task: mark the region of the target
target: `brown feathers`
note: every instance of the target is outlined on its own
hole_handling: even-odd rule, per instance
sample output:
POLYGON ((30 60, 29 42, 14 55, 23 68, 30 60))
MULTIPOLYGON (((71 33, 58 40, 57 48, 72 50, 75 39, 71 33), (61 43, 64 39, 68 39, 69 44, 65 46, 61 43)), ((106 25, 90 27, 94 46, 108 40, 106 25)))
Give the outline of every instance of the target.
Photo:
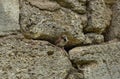
POLYGON ((56 41, 56 43, 55 41, 56 46, 60 47, 64 47, 68 42, 68 39, 66 35, 61 35, 56 41))

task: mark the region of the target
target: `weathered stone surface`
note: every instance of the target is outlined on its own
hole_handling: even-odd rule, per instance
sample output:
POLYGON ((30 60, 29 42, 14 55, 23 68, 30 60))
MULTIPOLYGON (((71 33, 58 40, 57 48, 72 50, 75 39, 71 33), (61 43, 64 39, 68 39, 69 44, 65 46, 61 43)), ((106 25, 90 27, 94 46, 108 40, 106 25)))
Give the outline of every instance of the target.
POLYGON ((64 51, 60 48, 56 47, 53 45, 45 41, 29 40, 25 39, 20 35, 15 36, 14 34, 14 36, 10 36, 2 38, 0 38, 0 79, 35 79, 66 79, 71 75, 75 76, 74 75, 74 73, 77 77, 76 78, 74 77, 73 79, 81 79, 81 77, 77 74, 81 74, 76 71, 75 73, 75 69, 72 66, 70 61, 69 60, 67 56, 65 56, 65 51, 64 51))
POLYGON ((120 1, 119 0, 116 2, 117 3, 113 5, 112 10, 113 12, 111 24, 110 28, 108 28, 108 32, 106 32, 106 38, 107 40, 111 40, 116 38, 120 39, 120 1))
POLYGON ((82 13, 86 13, 86 6, 87 8, 86 4, 86 0, 55 0, 62 6, 68 8, 76 12, 81 14, 82 13))
POLYGON ((88 26, 86 26, 85 31, 88 32, 98 33, 101 34, 110 23, 111 18, 111 14, 110 9, 109 11, 105 4, 104 0, 88 0, 87 5, 88 5, 87 9, 88 13, 88 26))
POLYGON ((119 43, 120 37, 120 0, 111 0, 0 0, 0 79, 120 79, 120 41, 119 43), (65 47, 68 51, 68 49, 75 46, 82 45, 81 47, 76 47, 69 51, 70 58, 68 58, 68 53, 66 56, 66 51, 50 43, 54 43, 60 36, 66 34, 69 41, 65 47), (41 39, 45 41, 37 40, 25 39, 22 35, 18 35, 19 25, 19 20, 20 22, 20 27, 23 34, 26 38, 41 39), (110 8, 112 8, 113 13, 111 22, 110 24, 111 16, 111 12, 110 8), (19 8, 20 8, 20 20, 19 18, 19 8), (101 44, 99 45, 92 45, 94 44, 101 44), (19 6, 19 1, 20 1, 20 7, 19 6), (110 28, 107 26, 111 25, 110 28), (106 42, 104 42, 104 37, 105 39, 106 42))
POLYGON ((106 4, 112 5, 113 4, 118 0, 104 0, 106 4))
POLYGON ((116 42, 116 43, 105 44, 101 45, 97 45, 87 46, 81 47, 77 47, 69 51, 70 57, 71 60, 77 65, 78 69, 83 71, 84 75, 84 78, 87 79, 120 79, 120 42, 116 42))
POLYGON ((85 40, 83 44, 99 44, 103 42, 104 42, 104 36, 99 34, 93 33, 87 33, 89 34, 85 34, 85 40))
MULTIPOLYGON (((41 39, 48 40, 53 42, 56 41, 57 38, 63 34, 67 35, 69 40, 68 45, 67 43, 68 47, 70 45, 74 45, 82 43, 84 40, 83 28, 86 24, 87 19, 87 15, 86 14, 80 15, 74 12, 67 8, 61 7, 59 8, 61 9, 58 9, 52 12, 44 9, 43 11, 41 8, 38 8, 43 6, 38 6, 36 3, 36 6, 33 0, 24 1, 26 0, 20 0, 21 2, 20 6, 21 6, 20 20, 20 24, 21 28, 22 31, 25 36, 26 37, 36 39, 41 39), (28 2, 29 1, 31 2, 28 2)), ((46 5, 46 3, 43 3, 43 5, 46 5)), ((51 3, 53 2, 52 0, 51 3)), ((54 2, 55 4, 55 1, 54 2)))
POLYGON ((110 17, 111 13, 109 9, 106 6, 104 1, 102 0, 88 0, 90 1, 82 0, 44 0, 46 1, 42 0, 20 0, 20 22, 21 29, 25 37, 30 38, 37 39, 41 39, 49 41, 54 43, 58 37, 59 39, 59 37, 64 34, 68 36, 69 41, 66 46, 73 46, 83 44, 81 43, 86 42, 85 40, 85 36, 83 32, 88 33, 97 33, 101 34, 109 24, 111 19, 110 17), (86 11, 87 9, 87 13, 86 11))
POLYGON ((28 0, 32 6, 37 7, 42 10, 54 11, 60 8, 59 4, 57 4, 57 3, 52 1, 52 2, 48 0, 28 0))
POLYGON ((19 18, 19 4, 18 0, 0 0, 0 36, 3 35, 9 34, 10 33, 16 30, 19 30, 19 23, 18 25, 19 21, 18 22, 19 18))

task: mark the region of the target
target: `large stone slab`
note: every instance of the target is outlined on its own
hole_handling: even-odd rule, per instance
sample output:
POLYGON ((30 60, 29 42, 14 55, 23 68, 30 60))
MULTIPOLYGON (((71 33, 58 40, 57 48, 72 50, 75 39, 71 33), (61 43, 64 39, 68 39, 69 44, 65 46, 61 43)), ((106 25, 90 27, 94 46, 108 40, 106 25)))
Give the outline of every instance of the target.
POLYGON ((70 57, 70 58, 76 66, 80 71, 83 71, 84 77, 86 79, 120 79, 120 42, 116 42, 116 43, 107 44, 99 45, 85 46, 81 47, 77 47, 69 51, 70 57))
POLYGON ((19 4, 18 0, 0 0, 0 35, 3 35, 11 33, 11 32, 19 29, 19 23, 18 25, 19 21, 19 4))
MULTIPOLYGON (((67 36, 69 41, 66 46, 70 47, 80 45, 84 43, 84 42, 87 43, 86 40, 87 39, 85 34, 91 33, 95 33, 100 35, 101 37, 101 34, 110 23, 111 17, 110 18, 111 13, 109 9, 106 6, 105 2, 102 0, 20 0, 20 24, 21 30, 23 34, 26 38, 39 39, 46 40, 53 43, 60 37, 64 34, 67 36)), ((91 43, 95 43, 97 41, 91 41, 91 43)), ((96 37, 97 36, 92 36, 95 37, 96 37)), ((95 39, 97 38, 93 38, 95 39)))
POLYGON ((66 57, 65 51, 60 48, 57 47, 45 41, 29 40, 23 38, 23 36, 19 35, 17 36, 13 35, 15 36, 10 36, 2 38, 0 38, 0 79, 81 79, 82 76, 81 73, 79 73, 73 68, 71 63, 67 56, 66 57), (71 76, 73 78, 68 78, 71 76))
MULTIPOLYGON (((54 42, 63 34, 67 35, 69 40, 68 46, 79 44, 83 42, 85 37, 84 36, 83 32, 83 28, 86 24, 87 19, 87 15, 82 13, 82 15, 78 14, 70 9, 70 8, 63 7, 59 5, 61 2, 48 0, 43 1, 43 0, 26 0, 20 0, 20 5, 21 7, 20 12, 21 10, 20 17, 20 23, 21 29, 25 37, 29 38, 38 39, 42 39, 54 42), (47 5, 48 4, 50 5, 47 5)), ((73 2, 70 3, 73 4, 73 2)), ((79 12, 81 10, 80 8, 79 12)), ((64 3, 64 0, 63 1, 64 3)))
POLYGON ((112 8, 113 13, 112 18, 111 25, 109 29, 108 27, 108 32, 106 34, 106 39, 108 40, 112 40, 116 38, 120 39, 120 0, 119 0, 116 2, 117 3, 113 5, 112 8))

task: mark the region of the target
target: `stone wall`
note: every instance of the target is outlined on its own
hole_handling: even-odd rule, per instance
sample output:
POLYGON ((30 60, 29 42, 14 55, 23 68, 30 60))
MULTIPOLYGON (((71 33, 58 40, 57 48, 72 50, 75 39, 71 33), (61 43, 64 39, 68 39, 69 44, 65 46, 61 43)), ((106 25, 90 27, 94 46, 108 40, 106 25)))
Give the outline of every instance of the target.
POLYGON ((119 43, 120 37, 120 0, 8 0, 0 0, 0 79, 120 79, 120 41, 119 43))
POLYGON ((14 31, 19 30, 19 4, 18 0, 13 0, 7 1, 9 0, 0 0, 0 36, 9 35, 7 34, 12 34, 13 32, 14 31))

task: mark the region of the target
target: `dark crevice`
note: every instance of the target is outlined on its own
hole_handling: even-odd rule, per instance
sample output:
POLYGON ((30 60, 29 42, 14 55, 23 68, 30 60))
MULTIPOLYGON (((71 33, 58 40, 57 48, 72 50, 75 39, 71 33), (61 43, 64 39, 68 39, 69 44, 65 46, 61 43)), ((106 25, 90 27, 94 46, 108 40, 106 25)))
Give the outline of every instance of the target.
POLYGON ((102 34, 104 37, 104 41, 106 42, 110 40, 109 36, 108 35, 109 31, 110 33, 110 29, 112 25, 112 21, 113 15, 111 15, 110 25, 108 25, 102 34))
POLYGON ((72 64, 73 67, 78 70, 78 68, 76 64, 76 63, 73 62, 75 61, 70 60, 72 64))
POLYGON ((87 20, 87 24, 84 26, 83 31, 84 34, 89 33, 85 31, 85 29, 89 24, 88 23, 89 19, 90 19, 88 15, 89 13, 89 7, 88 9, 89 5, 89 0, 86 0, 86 8, 87 20))

